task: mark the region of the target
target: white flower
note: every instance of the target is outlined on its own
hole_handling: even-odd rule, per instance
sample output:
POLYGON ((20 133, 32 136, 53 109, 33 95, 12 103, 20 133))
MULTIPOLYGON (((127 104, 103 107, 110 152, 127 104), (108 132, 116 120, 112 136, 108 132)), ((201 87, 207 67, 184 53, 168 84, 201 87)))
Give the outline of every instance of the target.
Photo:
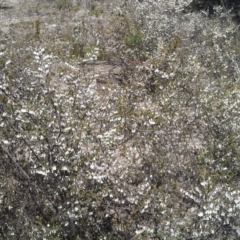
POLYGON ((8 60, 5 64, 6 66, 11 63, 11 60, 8 60))
POLYGON ((29 112, 30 114, 35 115, 35 112, 30 110, 29 112))
POLYGON ((137 230, 135 231, 136 235, 138 235, 144 232, 146 230, 144 229, 140 229, 142 230, 137 230))
POLYGON ((58 168, 56 166, 52 166, 52 171, 54 171, 58 168))
POLYGON ((168 79, 169 77, 169 75, 165 73, 162 75, 162 78, 168 79))
POLYGON ((60 169, 63 171, 69 171, 68 167, 64 166, 60 169))
POLYGON ((200 184, 205 187, 206 186, 209 184, 205 181, 201 182, 200 184))
POLYGON ((149 122, 150 125, 154 125, 155 123, 153 119, 150 119, 149 122))
POLYGON ((175 73, 170 73, 169 77, 170 76, 172 79, 175 75, 175 73))
POLYGON ((39 170, 36 170, 36 173, 40 175, 47 176, 47 172, 39 170))

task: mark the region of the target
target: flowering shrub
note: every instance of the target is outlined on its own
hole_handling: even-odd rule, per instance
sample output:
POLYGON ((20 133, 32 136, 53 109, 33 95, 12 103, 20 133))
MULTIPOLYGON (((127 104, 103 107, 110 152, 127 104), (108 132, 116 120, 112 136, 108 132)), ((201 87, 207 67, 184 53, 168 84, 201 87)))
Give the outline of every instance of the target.
POLYGON ((82 18, 72 10, 68 14, 76 14, 74 22, 68 23, 69 16, 63 17, 61 29, 48 29, 42 20, 38 40, 17 30, 22 26, 12 26, 8 36, 1 39, 0 58, 0 156, 1 163, 0 176, 0 234, 3 239, 188 239, 238 239, 240 234, 239 223, 240 206, 239 191, 239 101, 239 28, 226 11, 211 19, 203 12, 185 13, 185 8, 191 1, 131 1, 113 2, 110 9, 107 1, 103 12, 97 16, 86 10, 82 18), (58 33, 58 42, 54 37, 58 33))

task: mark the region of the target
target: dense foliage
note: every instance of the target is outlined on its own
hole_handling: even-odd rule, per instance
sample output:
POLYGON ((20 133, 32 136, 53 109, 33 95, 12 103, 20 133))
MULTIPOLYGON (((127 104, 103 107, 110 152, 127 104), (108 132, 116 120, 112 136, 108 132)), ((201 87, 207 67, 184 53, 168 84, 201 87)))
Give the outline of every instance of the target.
POLYGON ((238 63, 240 58, 239 28, 229 12, 221 5, 213 5, 217 13, 214 18, 209 18, 207 10, 186 12, 186 8, 192 1, 147 0, 143 1, 92 1, 88 2, 44 1, 38 4, 37 17, 13 23, 7 31, 2 30, 0 37, 0 231, 1 239, 202 239, 238 239, 240 235, 240 192, 239 188, 240 172, 240 93, 240 71, 238 63))

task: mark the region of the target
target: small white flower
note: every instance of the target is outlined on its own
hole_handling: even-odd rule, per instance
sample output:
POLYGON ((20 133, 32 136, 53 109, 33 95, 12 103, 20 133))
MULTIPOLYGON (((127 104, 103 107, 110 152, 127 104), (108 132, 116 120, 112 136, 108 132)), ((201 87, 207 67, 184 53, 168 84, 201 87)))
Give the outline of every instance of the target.
POLYGON ((152 118, 151 120, 150 118, 149 123, 150 125, 154 125, 155 123, 152 118))
POLYGON ((63 171, 69 171, 68 167, 64 166, 60 169, 63 171))
POLYGON ((29 111, 30 114, 35 115, 35 112, 33 111, 29 111))
POLYGON ((162 78, 168 79, 169 77, 169 75, 165 73, 162 75, 162 78))
POLYGON ((52 169, 54 171, 58 168, 55 166, 53 166, 52 169))
POLYGON ((170 76, 172 79, 175 75, 175 73, 170 73, 169 77, 170 76))
POLYGON ((43 176, 47 176, 47 172, 41 171, 42 170, 37 170, 36 173, 43 176))
POLYGON ((135 231, 136 235, 138 235, 144 232, 146 230, 144 229, 140 229, 142 230, 137 230, 135 231))
POLYGON ((209 184, 205 181, 201 182, 200 184, 205 187, 206 186, 209 184))
POLYGON ((11 60, 8 60, 5 64, 6 66, 11 63, 11 60))

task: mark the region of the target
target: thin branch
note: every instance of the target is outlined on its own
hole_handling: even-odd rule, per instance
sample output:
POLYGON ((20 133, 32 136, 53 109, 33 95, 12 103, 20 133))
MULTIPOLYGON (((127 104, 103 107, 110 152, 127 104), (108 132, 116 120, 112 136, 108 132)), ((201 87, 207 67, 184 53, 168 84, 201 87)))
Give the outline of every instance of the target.
POLYGON ((10 154, 10 153, 5 147, 1 146, 2 151, 5 153, 15 166, 18 170, 19 169, 23 176, 28 180, 30 180, 30 177, 29 176, 17 162, 17 159, 15 157, 10 154))

